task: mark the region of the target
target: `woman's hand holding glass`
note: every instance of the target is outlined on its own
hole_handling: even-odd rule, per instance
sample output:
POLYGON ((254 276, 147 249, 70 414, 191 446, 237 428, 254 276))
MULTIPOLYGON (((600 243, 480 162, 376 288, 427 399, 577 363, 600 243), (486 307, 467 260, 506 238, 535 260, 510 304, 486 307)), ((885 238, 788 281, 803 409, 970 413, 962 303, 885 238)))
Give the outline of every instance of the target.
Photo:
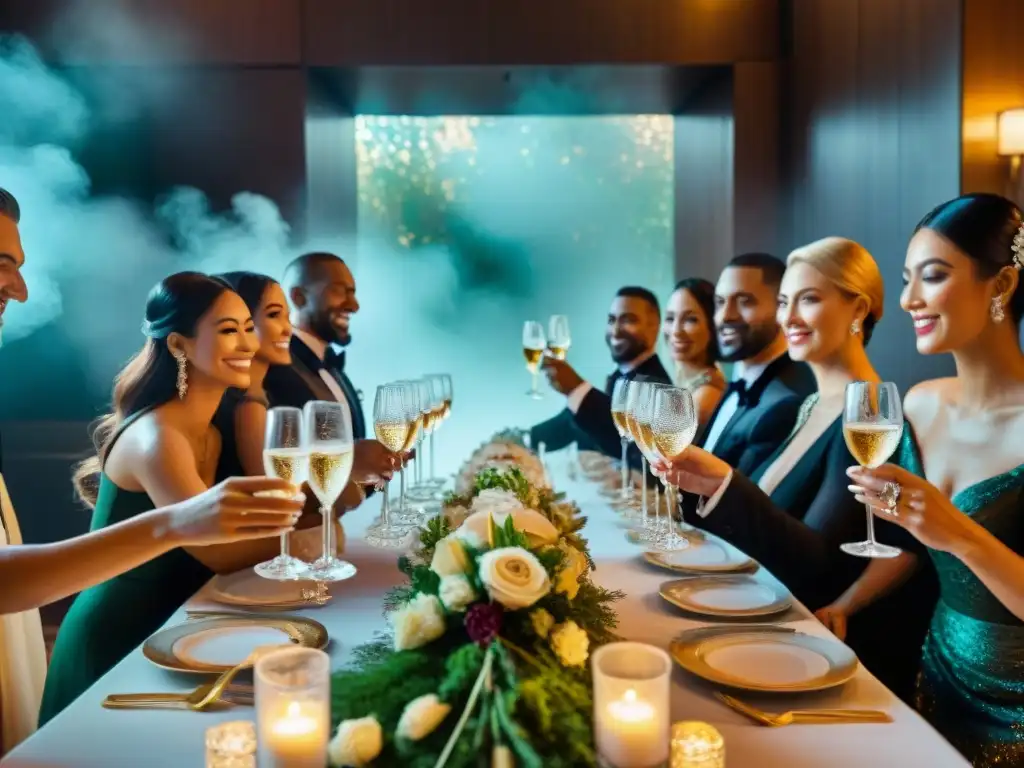
POLYGON ((204 492, 184 501, 162 508, 167 521, 167 533, 180 546, 201 546, 288 535, 300 517, 305 499, 293 483, 279 478, 254 476, 230 478, 204 492))
POLYGON ((681 455, 671 460, 659 459, 653 463, 653 468, 664 475, 669 483, 678 489, 704 497, 711 497, 717 493, 732 471, 732 467, 726 462, 701 448, 691 445, 681 455))

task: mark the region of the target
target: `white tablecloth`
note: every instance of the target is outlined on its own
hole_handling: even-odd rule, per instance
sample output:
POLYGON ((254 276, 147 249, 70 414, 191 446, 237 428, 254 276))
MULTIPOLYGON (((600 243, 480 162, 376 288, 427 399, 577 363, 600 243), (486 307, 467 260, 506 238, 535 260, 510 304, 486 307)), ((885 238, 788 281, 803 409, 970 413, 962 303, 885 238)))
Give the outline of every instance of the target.
MULTIPOLYGON (((674 672, 672 715, 675 720, 703 720, 713 724, 724 734, 729 768, 901 768, 908 766, 947 768, 968 766, 965 760, 921 718, 862 668, 851 682, 831 692, 798 697, 743 697, 770 710, 843 706, 886 710, 894 717, 891 724, 789 726, 782 728, 764 728, 732 712, 712 698, 713 688, 679 669, 674 672)), ((117 768, 132 766, 187 768, 204 765, 204 729, 221 721, 255 718, 250 707, 215 713, 176 711, 110 711, 99 704, 109 692, 188 691, 198 683, 198 677, 172 673, 151 665, 137 649, 51 722, 0 762, 4 768, 117 768)), ((622 637, 665 647, 679 631, 702 624, 684 616, 658 598, 658 586, 673 575, 652 568, 639 560, 640 548, 627 543, 617 517, 590 482, 570 482, 557 472, 557 486, 580 504, 589 521, 585 531, 598 566, 595 579, 607 587, 625 591, 629 596, 618 604, 622 637)), ((330 654, 336 666, 342 662, 353 646, 370 639, 384 624, 380 609, 383 592, 400 581, 394 553, 370 548, 357 539, 378 510, 373 499, 345 519, 348 541, 346 554, 360 569, 356 578, 331 588, 334 599, 327 607, 301 612, 325 624, 331 635, 330 654)), ((828 636, 828 632, 800 606, 779 619, 807 632, 828 636)), ((224 608, 202 599, 202 591, 187 606, 224 608)), ((175 624, 185 620, 184 608, 167 623, 175 624)))

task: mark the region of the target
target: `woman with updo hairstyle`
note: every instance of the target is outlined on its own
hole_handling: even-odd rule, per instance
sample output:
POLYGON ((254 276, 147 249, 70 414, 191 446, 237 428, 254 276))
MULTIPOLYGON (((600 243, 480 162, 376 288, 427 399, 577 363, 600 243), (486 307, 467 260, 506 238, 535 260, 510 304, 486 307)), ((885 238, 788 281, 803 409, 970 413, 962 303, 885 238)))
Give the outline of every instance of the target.
POLYGON ((692 394, 700 428, 709 422, 727 387, 725 377, 716 365, 719 353, 714 321, 714 284, 699 278, 686 278, 677 283, 666 305, 662 325, 664 339, 675 363, 674 386, 688 389, 692 394))
MULTIPOLYGON (((856 463, 842 435, 846 385, 854 381, 881 381, 864 349, 883 314, 884 288, 878 266, 866 249, 852 241, 831 236, 791 252, 779 291, 777 320, 789 343, 790 357, 809 365, 819 390, 805 400, 789 438, 748 477, 707 451, 691 446, 680 460, 662 466, 682 489, 706 498, 689 522, 733 543, 773 573, 812 611, 835 601, 857 580, 868 562, 842 553, 840 544, 863 537, 865 507, 849 495, 846 469, 856 463)), ((861 661, 894 690, 910 688, 915 655, 924 632, 923 619, 917 629, 917 642, 902 625, 899 631, 849 638, 861 661)), ((897 527, 879 525, 878 538, 897 544, 908 538, 897 527)), ((897 592, 891 599, 902 601, 905 597, 897 592)))
MULTIPOLYGON (((157 507, 191 498, 213 486, 221 447, 220 437, 211 422, 227 388, 249 388, 250 368, 257 345, 249 308, 225 282, 194 272, 181 272, 162 280, 148 296, 143 327, 146 343, 115 378, 112 412, 100 420, 94 434, 97 454, 80 465, 74 479, 80 496, 93 508, 92 529, 103 528, 157 507)), ((273 557, 279 549, 279 539, 263 539, 246 542, 176 549, 80 594, 65 617, 54 647, 40 714, 40 725, 48 721, 168 620, 177 608, 215 574, 235 571, 273 557)))
MULTIPOLYGON (((901 306, 913 319, 918 351, 923 354, 951 353, 957 376, 919 383, 906 394, 904 408, 907 421, 900 464, 850 471, 857 499, 869 504, 880 518, 899 524, 925 546, 938 574, 940 595, 926 640, 916 699, 920 712, 977 767, 1024 765, 1024 438, 1024 358, 1018 338, 1024 305, 1021 270, 1024 265, 1024 218, 1016 203, 994 194, 969 194, 940 205, 924 217, 915 230, 906 255, 901 306)), ((873 563, 859 583, 858 603, 867 604, 906 575, 889 571, 887 565, 873 563)), ((915 566, 913 559, 900 558, 907 571, 915 566)), ((878 633, 890 635, 890 627, 878 626, 878 633)))

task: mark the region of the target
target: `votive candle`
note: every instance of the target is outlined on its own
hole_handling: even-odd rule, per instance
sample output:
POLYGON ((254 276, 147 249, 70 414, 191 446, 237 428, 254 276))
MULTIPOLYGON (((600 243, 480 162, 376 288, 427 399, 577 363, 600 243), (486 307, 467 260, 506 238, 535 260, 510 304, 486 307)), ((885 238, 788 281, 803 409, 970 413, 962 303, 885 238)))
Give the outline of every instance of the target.
POLYGON ((329 687, 329 662, 327 654, 319 650, 303 648, 291 648, 270 654, 258 660, 255 667, 255 682, 258 735, 259 768, 323 768, 327 761, 327 748, 330 732, 329 687))
POLYGON ((595 740, 599 761, 614 768, 654 768, 667 764, 669 756, 669 703, 671 662, 668 654, 658 648, 640 643, 625 642, 608 644, 595 651, 592 657, 592 668, 594 684, 594 718, 595 740))
POLYGON ((674 724, 672 728, 671 753, 671 768, 725 768, 725 748, 723 736, 711 724, 695 721, 685 721, 674 724))

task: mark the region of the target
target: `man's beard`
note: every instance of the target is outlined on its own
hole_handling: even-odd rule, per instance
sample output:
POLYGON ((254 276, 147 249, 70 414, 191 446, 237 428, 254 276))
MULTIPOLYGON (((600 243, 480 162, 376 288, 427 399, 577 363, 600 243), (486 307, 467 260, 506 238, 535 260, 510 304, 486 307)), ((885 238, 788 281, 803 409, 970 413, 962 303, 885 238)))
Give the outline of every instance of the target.
POLYGON ((732 328, 738 332, 738 344, 733 347, 726 347, 719 338, 720 358, 723 362, 737 362, 746 360, 756 356, 765 350, 775 339, 780 331, 777 322, 773 319, 757 325, 739 324, 730 324, 726 326, 732 328))
POLYGON ((321 312, 313 320, 310 327, 317 337, 329 344, 336 344, 340 346, 347 346, 351 340, 351 334, 347 331, 343 331, 335 326, 331 321, 329 312, 321 312))
POLYGON ((622 337, 626 344, 621 350, 617 351, 611 347, 611 339, 607 339, 612 360, 617 364, 627 364, 634 360, 646 351, 646 346, 638 339, 632 336, 622 337))

